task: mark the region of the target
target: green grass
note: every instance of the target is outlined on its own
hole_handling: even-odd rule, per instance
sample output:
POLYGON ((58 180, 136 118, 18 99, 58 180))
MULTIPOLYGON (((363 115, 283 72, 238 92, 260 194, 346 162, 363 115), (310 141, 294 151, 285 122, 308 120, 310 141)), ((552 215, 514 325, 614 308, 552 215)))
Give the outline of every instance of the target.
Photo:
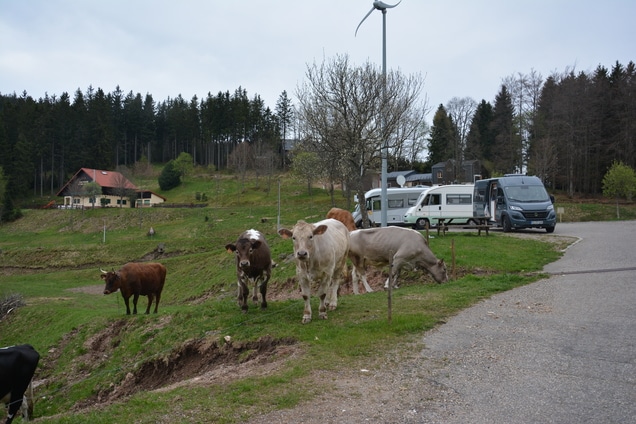
MULTIPOLYGON (((229 175, 210 176, 202 175, 188 179, 182 187, 163 194, 172 202, 193 202, 196 191, 208 194, 207 208, 100 209, 81 211, 51 210, 24 210, 24 219, 0 227, 0 298, 18 292, 27 304, 0 320, 0 347, 24 342, 33 344, 42 356, 36 378, 44 381, 37 391, 36 415, 41 422, 79 423, 146 422, 242 422, 254 414, 277 408, 288 408, 329 388, 309 384, 313 372, 354 367, 391 347, 419 340, 421 334, 481 299, 535 281, 542 266, 559 258, 563 244, 546 243, 538 239, 518 238, 492 232, 490 236, 450 231, 445 237, 430 238, 431 249, 451 267, 454 249, 456 279, 440 286, 417 271, 403 272, 400 289, 393 292, 391 321, 388 317, 387 292, 340 296, 338 310, 329 312, 327 321, 315 319, 307 325, 301 325, 303 305, 294 285, 288 283, 295 275, 295 265, 283 258, 292 251, 291 242, 277 236, 278 177, 268 192, 265 177, 242 182, 229 175), (194 384, 159 392, 142 389, 104 405, 98 398, 108 396, 130 378, 143 379, 143 370, 154 369, 160 376, 178 373, 171 368, 187 362, 189 346, 196 346, 205 360, 199 365, 207 370, 235 366, 260 366, 249 362, 264 339, 289 342, 296 355, 270 352, 270 359, 282 363, 275 372, 198 385, 194 384), (289 300, 270 301, 266 311, 250 306, 249 314, 242 314, 235 301, 236 281, 233 258, 223 247, 246 228, 257 228, 265 234, 278 265, 274 270, 269 291, 290 291, 289 300), (162 242, 166 255, 158 259, 169 269, 158 315, 127 316, 120 294, 101 295, 100 268, 117 268, 126 262, 146 258, 162 242), (145 236, 150 225, 158 232, 153 239, 145 236), (96 288, 91 295, 86 287, 96 288)), ((303 183, 283 176, 281 180, 281 225, 292 226, 298 219, 319 220, 331 206, 329 194, 317 188, 310 197, 303 183)), ((158 192, 151 179, 138 185, 158 192)), ((144 312, 148 298, 141 297, 137 308, 144 312)), ((346 207, 344 199, 336 193, 337 206, 346 207)), ((317 311, 318 301, 314 296, 311 306, 317 311)))

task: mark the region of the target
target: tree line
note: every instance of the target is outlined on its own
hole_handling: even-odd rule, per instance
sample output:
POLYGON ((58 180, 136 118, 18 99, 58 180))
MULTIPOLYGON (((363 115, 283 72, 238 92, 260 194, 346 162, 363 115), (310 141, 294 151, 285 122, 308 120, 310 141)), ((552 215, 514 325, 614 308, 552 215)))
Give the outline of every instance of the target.
POLYGON ((240 87, 233 92, 219 92, 199 100, 195 95, 189 102, 180 96, 156 103, 151 94, 130 93, 124 94, 118 86, 112 93, 90 87, 83 93, 79 88, 72 98, 66 93, 34 99, 25 92, 20 95, 0 95, 0 166, 7 195, 17 198, 30 194, 54 195, 80 167, 103 169, 116 169, 120 167, 131 167, 139 163, 166 163, 185 151, 193 157, 193 165, 209 166, 218 169, 225 168, 231 160, 231 153, 237 145, 244 143, 278 155, 281 144, 281 128, 289 124, 290 103, 285 91, 281 95, 279 115, 266 106, 259 95, 249 98, 246 90, 240 87))
POLYGON ((294 139, 292 167, 309 180, 322 179, 332 187, 339 184, 360 194, 365 177, 380 170, 381 160, 386 153, 389 171, 411 169, 429 173, 432 165, 452 159, 458 171, 465 160, 480 160, 483 177, 522 172, 540 176, 547 186, 574 194, 599 194, 604 175, 615 160, 633 168, 636 164, 636 125, 635 64, 631 62, 624 66, 617 62, 610 70, 600 65, 591 73, 568 70, 544 78, 535 71, 505 77, 493 103, 466 98, 454 98, 436 109, 430 127, 424 118, 430 110, 422 96, 424 85, 421 76, 389 71, 385 76, 371 63, 355 67, 346 55, 307 65, 306 80, 297 90, 298 105, 293 105, 285 90, 278 99, 274 112, 256 95, 250 99, 243 88, 185 101, 181 96, 156 103, 151 94, 123 93, 118 86, 112 93, 90 87, 84 92, 78 89, 71 98, 67 93, 34 99, 26 93, 0 96, 0 189, 6 209, 7 198, 15 199, 28 194, 53 195, 80 168, 114 169, 145 163, 165 163, 185 152, 192 156, 193 164, 217 169, 232 168, 242 173, 257 166, 267 170, 286 167, 286 140, 294 139))
POLYGON ((429 147, 431 162, 454 158, 458 164, 463 160, 480 159, 484 177, 511 173, 526 173, 539 176, 547 186, 563 191, 572 196, 576 194, 593 195, 601 193, 603 177, 616 160, 632 168, 636 168, 636 65, 631 61, 625 66, 617 62, 610 70, 600 65, 592 73, 569 71, 554 73, 545 79, 534 71, 527 75, 519 74, 504 78, 493 105, 483 100, 478 104, 469 98, 451 100, 445 107, 440 105, 434 116, 429 147))

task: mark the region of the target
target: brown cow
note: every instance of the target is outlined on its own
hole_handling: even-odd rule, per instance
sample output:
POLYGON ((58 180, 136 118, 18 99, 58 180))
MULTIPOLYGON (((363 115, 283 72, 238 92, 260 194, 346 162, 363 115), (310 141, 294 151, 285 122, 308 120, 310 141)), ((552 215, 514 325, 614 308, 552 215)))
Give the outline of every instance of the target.
POLYGON ((257 230, 251 229, 244 232, 240 235, 235 243, 230 243, 225 246, 227 252, 236 252, 236 262, 238 289, 238 303, 244 313, 248 311, 248 304, 247 300, 249 292, 248 280, 253 282, 254 286, 254 290, 252 299, 255 303, 258 302, 258 294, 257 289, 259 287, 262 299, 261 304, 261 309, 267 308, 266 296, 267 284, 271 275, 272 263, 270 249, 263 235, 257 230))
POLYGON ((428 246, 424 237, 418 231, 400 227, 390 226, 357 230, 350 233, 350 245, 349 256, 354 266, 352 273, 353 287, 357 290, 358 274, 362 277, 363 284, 367 287, 365 271, 365 265, 367 261, 375 265, 381 266, 390 265, 390 274, 385 287, 392 281, 393 287, 397 287, 397 279, 403 266, 408 266, 426 269, 439 284, 448 281, 447 270, 443 260, 438 260, 428 246))
POLYGON ((162 290, 165 282, 166 274, 166 267, 159 263, 128 263, 117 271, 112 271, 108 272, 101 270, 102 274, 101 277, 106 283, 104 294, 109 294, 120 290, 126 306, 127 315, 130 315, 129 298, 133 295, 133 314, 137 314, 137 304, 139 296, 148 296, 148 305, 145 313, 149 314, 153 298, 155 299, 155 306, 154 313, 157 313, 162 290))
POLYGON ((296 271, 305 304, 302 323, 309 323, 312 318, 310 295, 312 283, 317 282, 318 288, 317 294, 320 299, 319 315, 320 319, 327 319, 327 306, 331 311, 337 308, 337 294, 340 282, 346 269, 347 254, 349 249, 349 232, 342 222, 332 219, 326 219, 313 224, 301 220, 290 230, 282 228, 277 232, 285 239, 292 238, 293 242, 294 256, 296 263, 296 271))
POLYGON ((327 212, 326 218, 332 218, 337 220, 341 222, 346 226, 349 231, 353 231, 357 229, 354 221, 352 213, 346 210, 339 208, 333 207, 327 212))

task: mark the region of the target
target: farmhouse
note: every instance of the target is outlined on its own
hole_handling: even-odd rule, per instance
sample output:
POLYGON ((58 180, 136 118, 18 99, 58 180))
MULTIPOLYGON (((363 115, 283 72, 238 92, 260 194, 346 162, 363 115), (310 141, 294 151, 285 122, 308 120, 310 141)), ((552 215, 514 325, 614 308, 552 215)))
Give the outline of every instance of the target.
POLYGON ((124 176, 118 172, 85 168, 81 168, 62 188, 56 195, 64 198, 63 208, 117 207, 148 207, 165 202, 166 198, 148 190, 140 190, 124 176), (91 191, 89 183, 97 183, 98 187, 95 191, 91 191))

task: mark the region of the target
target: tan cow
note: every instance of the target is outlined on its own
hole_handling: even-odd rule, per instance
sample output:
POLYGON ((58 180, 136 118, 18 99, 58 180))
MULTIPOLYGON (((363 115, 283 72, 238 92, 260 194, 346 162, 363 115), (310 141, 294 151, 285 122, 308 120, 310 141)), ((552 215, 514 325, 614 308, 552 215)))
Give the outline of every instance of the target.
POLYGON ((332 218, 337 220, 341 222, 346 226, 349 231, 353 231, 357 229, 355 225, 352 213, 347 210, 342 209, 334 207, 329 210, 325 218, 332 218))
POLYGON ((354 266, 352 273, 353 292, 357 294, 359 274, 367 291, 368 285, 365 274, 367 262, 377 266, 384 266, 392 264, 389 277, 385 285, 387 288, 390 281, 397 289, 397 279, 401 270, 405 266, 426 269, 439 284, 448 281, 447 270, 443 260, 438 260, 427 245, 424 237, 418 231, 400 227, 390 226, 356 230, 350 233, 350 245, 349 256, 354 266))
POLYGON ((313 224, 301 220, 297 222, 291 230, 281 228, 278 232, 284 239, 292 238, 293 242, 294 256, 296 263, 296 271, 305 305, 302 321, 303 325, 310 322, 312 318, 310 295, 312 283, 317 282, 318 288, 317 295, 320 299, 319 315, 320 319, 327 319, 327 306, 331 311, 337 308, 337 294, 340 282, 346 269, 347 254, 349 249, 349 231, 340 221, 333 219, 326 219, 313 224))

